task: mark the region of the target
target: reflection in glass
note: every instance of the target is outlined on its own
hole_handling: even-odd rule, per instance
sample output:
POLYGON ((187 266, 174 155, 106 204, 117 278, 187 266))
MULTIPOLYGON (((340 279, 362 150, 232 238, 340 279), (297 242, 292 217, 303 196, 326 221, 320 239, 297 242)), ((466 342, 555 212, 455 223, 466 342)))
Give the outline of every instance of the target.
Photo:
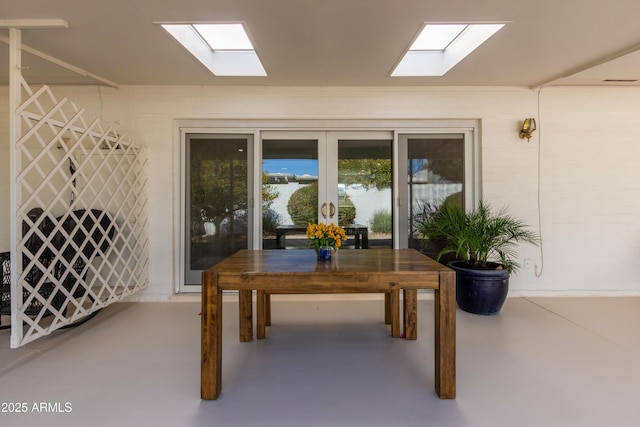
MULTIPOLYGON (((392 247, 392 181, 391 140, 338 140, 338 219, 339 225, 344 226, 355 224, 368 229, 369 236, 368 241, 371 246, 383 246, 392 247)), ((344 246, 358 246, 353 235, 349 237, 344 246)))
POLYGON ((318 140, 270 140, 264 139, 262 146, 262 185, 262 225, 263 249, 307 248, 308 243, 305 234, 307 223, 318 223, 318 140))
POLYGON ((187 270, 204 270, 241 249, 246 249, 248 232, 247 221, 248 182, 247 175, 247 139, 217 138, 197 139, 191 138, 189 142, 189 181, 188 185, 189 209, 189 231, 190 243, 187 270))
POLYGON ((414 229, 413 223, 422 213, 425 205, 438 206, 446 199, 450 198, 456 201, 464 208, 464 135, 451 135, 443 136, 431 135, 423 137, 408 139, 408 149, 409 231, 409 246, 418 249, 422 248, 421 237, 414 229))

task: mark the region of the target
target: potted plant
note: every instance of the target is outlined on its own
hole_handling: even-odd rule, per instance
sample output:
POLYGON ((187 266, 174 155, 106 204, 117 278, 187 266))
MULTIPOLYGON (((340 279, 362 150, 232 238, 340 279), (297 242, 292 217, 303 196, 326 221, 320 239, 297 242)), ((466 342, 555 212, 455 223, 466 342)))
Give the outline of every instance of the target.
POLYGON ((465 311, 477 314, 492 315, 499 312, 507 296, 510 274, 518 271, 519 265, 516 260, 516 244, 522 243, 539 244, 539 236, 529 229, 523 222, 506 213, 505 208, 494 212, 488 203, 480 201, 477 207, 466 211, 459 204, 452 200, 446 200, 442 205, 427 212, 416 225, 416 229, 423 237, 424 241, 438 241, 441 247, 436 259, 451 255, 457 259, 446 264, 456 271, 456 288, 458 305, 465 311))

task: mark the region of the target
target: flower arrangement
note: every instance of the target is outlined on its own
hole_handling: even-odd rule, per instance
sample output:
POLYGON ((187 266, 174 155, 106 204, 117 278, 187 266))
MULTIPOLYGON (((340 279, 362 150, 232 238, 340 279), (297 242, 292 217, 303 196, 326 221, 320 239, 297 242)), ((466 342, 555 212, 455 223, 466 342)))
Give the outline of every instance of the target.
POLYGON ((343 228, 332 223, 328 224, 322 223, 316 224, 309 224, 306 231, 306 236, 310 239, 309 246, 315 248, 316 252, 323 248, 331 248, 335 250, 339 249, 343 241, 347 240, 346 234, 343 228))

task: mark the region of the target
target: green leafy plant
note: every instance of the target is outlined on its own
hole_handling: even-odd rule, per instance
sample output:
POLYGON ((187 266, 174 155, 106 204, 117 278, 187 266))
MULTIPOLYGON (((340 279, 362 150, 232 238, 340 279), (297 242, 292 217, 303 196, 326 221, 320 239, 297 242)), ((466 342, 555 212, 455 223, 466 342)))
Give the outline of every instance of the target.
POLYGON ((338 221, 339 225, 344 226, 351 224, 353 224, 356 216, 356 207, 348 196, 344 195, 339 197, 338 202, 338 221))
POLYGON ((203 222, 210 222, 214 224, 216 230, 220 230, 222 222, 235 222, 238 215, 247 210, 247 162, 235 162, 225 159, 205 159, 193 163, 191 170, 191 213, 192 235, 199 235, 204 234, 203 222))
POLYGON ((380 209, 373 212, 370 222, 370 227, 372 232, 379 233, 390 233, 392 229, 392 218, 391 214, 388 210, 384 209, 380 209))
MULTIPOLYGON (((304 186, 298 189, 291 195, 287 204, 287 210, 294 224, 312 224, 318 222, 318 214, 317 210, 318 200, 318 185, 315 183, 310 185, 304 186)), ((348 196, 344 195, 339 197, 338 204, 338 223, 342 226, 348 225, 354 222, 356 215, 356 208, 348 196)))
POLYGON ((501 268, 515 273, 520 266, 516 261, 517 254, 515 249, 516 243, 528 243, 536 245, 540 242, 538 235, 532 231, 523 222, 508 214, 504 208, 495 213, 487 202, 481 201, 476 208, 466 211, 458 204, 450 199, 437 208, 433 205, 427 205, 423 210, 423 214, 416 224, 416 230, 427 240, 441 241, 444 246, 437 255, 438 260, 445 255, 452 254, 465 262, 472 269, 488 270, 501 268))
POLYGON ((392 179, 392 167, 390 159, 339 159, 338 165, 339 182, 348 185, 356 184, 361 186, 365 189, 375 188, 379 190, 391 187, 392 179))
POLYGON ((263 172, 262 175, 262 204, 263 210, 270 208, 275 200, 279 197, 279 193, 272 184, 269 183, 269 178, 268 174, 263 172))
POLYGON ((317 207, 318 203, 318 187, 317 182, 313 184, 301 187, 292 194, 291 195, 287 204, 287 210, 294 224, 304 224, 302 225, 317 223, 318 219, 317 207))
POLYGON ((268 209, 263 209, 262 213, 263 223, 263 232, 275 233, 278 226, 282 224, 283 220, 281 215, 276 211, 272 208, 266 208, 268 209))

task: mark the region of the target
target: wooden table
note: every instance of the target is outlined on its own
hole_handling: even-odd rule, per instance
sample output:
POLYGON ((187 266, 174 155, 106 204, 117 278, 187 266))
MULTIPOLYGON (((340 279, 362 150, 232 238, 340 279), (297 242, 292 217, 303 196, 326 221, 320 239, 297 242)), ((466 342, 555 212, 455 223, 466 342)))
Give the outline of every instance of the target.
MULTIPOLYGON (((265 292, 285 292, 295 290, 295 293, 374 292, 387 292, 398 295, 401 289, 405 294, 405 303, 409 308, 405 316, 406 328, 416 323, 415 303, 418 289, 435 289, 434 303, 435 307, 435 391, 441 399, 454 399, 456 394, 456 321, 455 272, 413 249, 377 249, 358 251, 337 251, 330 263, 318 263, 314 252, 310 250, 285 251, 271 250, 241 250, 202 273, 201 360, 201 399, 216 399, 221 391, 222 369, 222 290, 238 290, 240 301, 240 340, 251 339, 253 317, 251 309, 252 291, 265 292)), ((394 298, 393 304, 398 307, 398 298, 394 298)), ((256 309, 261 309, 260 300, 256 309)))

